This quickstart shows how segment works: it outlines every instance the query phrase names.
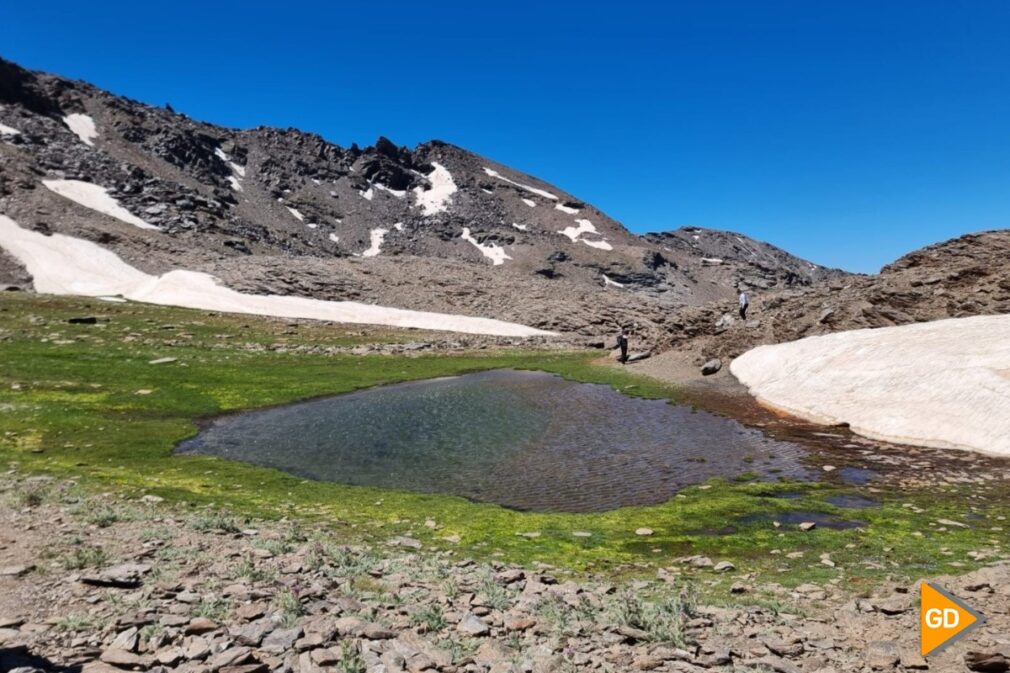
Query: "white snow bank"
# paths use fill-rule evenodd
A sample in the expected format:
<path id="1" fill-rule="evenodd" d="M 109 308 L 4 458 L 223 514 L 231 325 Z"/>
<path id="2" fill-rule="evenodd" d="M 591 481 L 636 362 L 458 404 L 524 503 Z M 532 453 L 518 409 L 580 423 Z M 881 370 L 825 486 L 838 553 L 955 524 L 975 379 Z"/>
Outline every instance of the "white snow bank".
<path id="1" fill-rule="evenodd" d="M 304 217 L 301 212 L 294 208 L 289 206 L 285 206 L 290 213 L 297 219 L 300 221 L 304 221 Z"/>
<path id="2" fill-rule="evenodd" d="M 359 191 L 360 195 L 367 200 L 371 201 L 374 197 L 374 190 L 372 186 L 368 186 L 370 187 L 365 191 Z"/>
<path id="3" fill-rule="evenodd" d="M 329 240 L 334 243 L 338 243 L 339 242 L 339 238 L 340 237 L 335 234 L 331 233 L 328 236 Z"/>
<path id="4" fill-rule="evenodd" d="M 520 199 L 528 206 L 532 208 L 532 207 L 536 207 L 536 203 L 533 200 L 525 198 Z"/>
<path id="5" fill-rule="evenodd" d="M 580 209 L 570 207 L 560 203 L 555 205 L 555 209 L 573 215 L 578 213 Z"/>
<path id="6" fill-rule="evenodd" d="M 522 325 L 491 319 L 397 309 L 352 302 L 338 302 L 274 295 L 248 295 L 226 288 L 208 274 L 182 270 L 171 271 L 161 276 L 147 274 L 129 265 L 112 252 L 92 242 L 59 234 L 48 236 L 21 228 L 10 218 L 0 215 L 0 245 L 20 261 L 32 275 L 37 292 L 102 297 L 118 296 L 136 301 L 214 311 L 293 318 L 301 318 L 504 336 L 529 336 L 554 334 Z"/>
<path id="7" fill-rule="evenodd" d="M 470 243 L 475 247 L 486 257 L 492 260 L 492 265 L 502 265 L 506 259 L 512 259 L 506 253 L 505 249 L 495 243 L 483 244 L 478 241 L 472 236 L 469 228 L 463 228 L 461 238 Z"/>
<path id="8" fill-rule="evenodd" d="M 580 241 L 588 246 L 599 249 L 606 250 L 613 250 L 612 246 L 605 239 L 595 240 L 588 240 L 583 238 L 583 234 L 589 233 L 598 234 L 595 226 L 587 219 L 576 219 L 577 227 L 570 226 L 558 232 L 570 238 L 573 242 Z"/>
<path id="9" fill-rule="evenodd" d="M 372 186 L 376 188 L 387 192 L 397 198 L 404 198 L 407 194 L 406 190 L 396 190 L 385 185 L 378 183 L 373 183 Z"/>
<path id="10" fill-rule="evenodd" d="M 93 119 L 89 115 L 78 113 L 74 113 L 64 117 L 63 120 L 69 129 L 79 137 L 82 142 L 89 146 L 94 146 L 93 140 L 99 136 Z"/>
<path id="11" fill-rule="evenodd" d="M 388 230 L 383 228 L 377 228 L 370 231 L 370 247 L 361 253 L 361 256 L 366 257 L 372 257 L 376 256 L 381 252 L 381 248 Z"/>
<path id="12" fill-rule="evenodd" d="M 552 200 L 558 200 L 557 196 L 549 192 L 512 180 L 492 169 L 485 167 L 483 169 L 488 176 L 493 177 L 511 184 L 525 190 Z M 534 205 L 529 202 L 524 199 L 528 205 Z"/>
<path id="13" fill-rule="evenodd" d="M 605 285 L 613 286 L 618 288 L 622 288 L 626 287 L 625 284 L 615 281 L 609 278 L 606 274 L 602 274 L 603 280 Z"/>
<path id="14" fill-rule="evenodd" d="M 20 131 L 12 127 L 0 123 L 0 135 L 19 135 Z"/>
<path id="15" fill-rule="evenodd" d="M 512 223 L 512 227 L 518 230 L 523 231 L 527 231 L 529 227 L 525 224 Z"/>
<path id="16" fill-rule="evenodd" d="M 429 190 L 425 190 L 421 187 L 414 187 L 416 205 L 421 207 L 423 215 L 428 216 L 446 211 L 451 201 L 451 196 L 457 191 L 457 187 L 448 170 L 438 163 L 432 162 L 435 170 L 427 176 L 431 186 Z"/>
<path id="17" fill-rule="evenodd" d="M 1010 368 L 1010 314 L 945 320 L 897 327 L 842 332 L 752 349 L 732 362 L 731 371 L 761 402 L 786 412 L 822 424 L 849 423 L 853 432 L 876 439 L 931 447 L 964 449 L 1010 457 L 1010 380 L 1000 373 Z"/>
<path id="18" fill-rule="evenodd" d="M 578 227 L 569 226 L 558 232 L 570 238 L 574 242 L 584 233 L 597 233 L 594 225 L 589 220 L 581 219 L 576 221 Z"/>
<path id="19" fill-rule="evenodd" d="M 582 238 L 581 242 L 590 247 L 608 251 L 612 250 L 613 248 L 611 244 L 605 240 L 589 240 Z"/>
<path id="20" fill-rule="evenodd" d="M 405 230 L 405 226 L 402 222 L 398 222 L 394 224 L 394 229 L 401 232 Z"/>
<path id="21" fill-rule="evenodd" d="M 228 180 L 233 190 L 241 192 L 243 188 L 237 176 L 233 174 L 233 175 L 229 176 Z"/>
<path id="22" fill-rule="evenodd" d="M 52 191 L 83 206 L 114 218 L 142 229 L 160 230 L 160 228 L 148 223 L 131 213 L 110 196 L 105 188 L 95 184 L 76 180 L 43 180 L 43 184 Z"/>
<path id="23" fill-rule="evenodd" d="M 703 265 L 720 265 L 725 261 L 720 258 L 708 258 L 702 257 L 701 261 Z"/>

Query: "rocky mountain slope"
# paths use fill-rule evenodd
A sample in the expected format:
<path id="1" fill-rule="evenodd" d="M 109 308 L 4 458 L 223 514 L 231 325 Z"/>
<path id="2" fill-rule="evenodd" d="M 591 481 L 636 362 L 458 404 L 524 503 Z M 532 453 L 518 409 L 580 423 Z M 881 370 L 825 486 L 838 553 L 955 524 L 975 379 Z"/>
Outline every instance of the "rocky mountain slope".
<path id="1" fill-rule="evenodd" d="M 949 318 L 1010 313 L 1010 266 L 1006 262 L 1010 253 L 1010 230 L 999 230 L 963 236 L 915 251 L 884 267 L 879 275 L 835 278 L 814 286 L 781 291 L 755 292 L 747 322 L 739 320 L 732 302 L 715 302 L 707 306 L 687 308 L 679 313 L 677 325 L 671 324 L 665 345 L 693 355 L 697 363 L 713 357 L 733 358 L 759 344 L 787 342 L 809 336 L 845 330 L 893 326 Z"/>
<path id="2" fill-rule="evenodd" d="M 101 244 L 144 273 L 160 274 L 177 268 L 210 273 L 235 290 L 367 302 L 402 308 L 498 318 L 549 330 L 595 336 L 613 331 L 618 324 L 634 325 L 641 339 L 659 343 L 667 332 L 670 309 L 732 298 L 739 282 L 763 289 L 800 287 L 848 275 L 811 264 L 773 247 L 738 235 L 694 228 L 639 237 L 588 203 L 542 181 L 441 141 L 430 141 L 410 150 L 381 137 L 373 146 L 341 148 L 316 135 L 292 129 L 225 129 L 108 93 L 87 84 L 27 70 L 0 59 L 0 211 L 25 228 L 80 237 Z M 0 285 L 29 289 L 32 280 L 17 259 L 0 255 Z"/>

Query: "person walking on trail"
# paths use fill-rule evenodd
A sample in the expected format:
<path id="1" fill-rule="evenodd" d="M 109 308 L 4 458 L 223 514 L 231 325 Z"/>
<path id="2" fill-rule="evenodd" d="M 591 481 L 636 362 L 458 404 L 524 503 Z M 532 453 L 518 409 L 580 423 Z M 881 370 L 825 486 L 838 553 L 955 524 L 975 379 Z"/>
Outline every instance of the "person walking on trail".
<path id="1" fill-rule="evenodd" d="M 628 339 L 624 328 L 622 326 L 617 337 L 617 345 L 620 349 L 619 361 L 623 364 L 627 362 L 628 356 Z"/>
<path id="2" fill-rule="evenodd" d="M 741 287 L 739 297 L 739 313 L 741 320 L 746 320 L 746 315 L 749 305 L 749 293 L 743 288 Z"/>

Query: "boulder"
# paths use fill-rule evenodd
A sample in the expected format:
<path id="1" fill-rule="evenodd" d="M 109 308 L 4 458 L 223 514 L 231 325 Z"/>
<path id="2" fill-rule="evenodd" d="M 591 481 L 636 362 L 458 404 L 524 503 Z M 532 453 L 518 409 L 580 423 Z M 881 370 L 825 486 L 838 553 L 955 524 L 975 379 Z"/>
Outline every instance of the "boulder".
<path id="1" fill-rule="evenodd" d="M 702 376 L 710 376 L 720 371 L 722 367 L 722 362 L 718 357 L 705 362 L 701 369 Z"/>

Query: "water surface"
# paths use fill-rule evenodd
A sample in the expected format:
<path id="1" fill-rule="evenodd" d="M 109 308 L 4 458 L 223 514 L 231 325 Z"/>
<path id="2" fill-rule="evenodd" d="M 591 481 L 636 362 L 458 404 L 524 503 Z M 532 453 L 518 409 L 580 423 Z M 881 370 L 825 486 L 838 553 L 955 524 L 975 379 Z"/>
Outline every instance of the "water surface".
<path id="1" fill-rule="evenodd" d="M 480 373 L 385 386 L 342 395 L 218 418 L 196 437 L 179 445 L 180 452 L 209 454 L 275 468 L 309 479 L 455 495 L 521 510 L 585 512 L 664 502 L 685 486 L 719 476 L 731 479 L 746 474 L 771 481 L 780 477 L 807 478 L 812 474 L 800 463 L 805 451 L 801 446 L 772 439 L 729 418 L 659 400 L 632 398 L 603 385 L 572 382 L 544 372 L 497 370 Z"/>

